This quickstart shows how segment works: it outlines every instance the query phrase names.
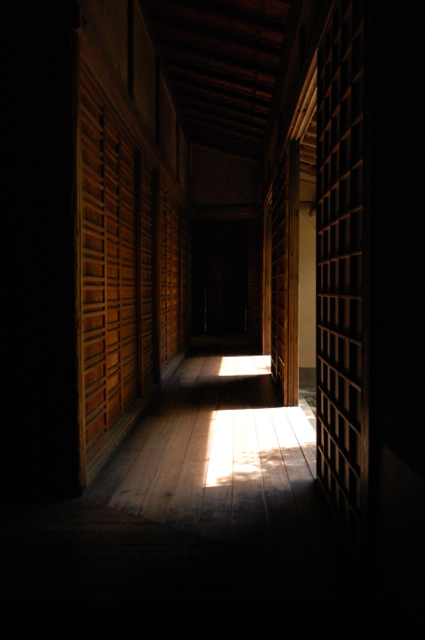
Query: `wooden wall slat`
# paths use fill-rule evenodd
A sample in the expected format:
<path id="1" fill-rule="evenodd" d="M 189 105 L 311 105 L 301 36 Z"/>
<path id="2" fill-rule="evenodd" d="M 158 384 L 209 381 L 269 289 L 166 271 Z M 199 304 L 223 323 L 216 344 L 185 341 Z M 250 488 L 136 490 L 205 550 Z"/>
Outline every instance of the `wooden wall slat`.
<path id="1" fill-rule="evenodd" d="M 168 168 L 162 166 L 158 151 L 146 138 L 128 107 L 111 85 L 94 51 L 83 41 L 80 60 L 79 83 L 79 148 L 80 247 L 79 257 L 81 317 L 80 345 L 81 349 L 80 384 L 80 475 L 82 487 L 92 479 L 146 404 L 155 384 L 188 343 L 188 298 L 189 238 L 188 223 L 182 212 L 180 199 L 182 194 Z"/>
<path id="2" fill-rule="evenodd" d="M 167 367 L 179 352 L 187 346 L 188 324 L 187 311 L 182 315 L 181 308 L 182 296 L 186 296 L 187 303 L 188 260 L 188 223 L 183 221 L 183 215 L 174 201 L 164 188 L 161 195 L 159 242 L 160 314 L 159 322 L 160 362 L 161 374 L 165 371 Z M 185 254 L 181 254 L 184 249 Z"/>
<path id="3" fill-rule="evenodd" d="M 84 370 L 83 377 L 85 437 L 85 457 L 88 465 L 107 442 L 114 427 L 135 401 L 137 397 L 138 365 L 137 354 L 137 311 L 138 307 L 135 184 L 135 147 L 123 133 L 124 129 L 85 65 L 82 63 L 80 78 L 80 129 L 82 204 L 82 299 L 83 325 L 82 329 Z"/>
<path id="4" fill-rule="evenodd" d="M 142 290 L 142 369 L 141 373 L 142 381 L 142 394 L 148 393 L 153 385 L 153 356 L 154 334 L 154 278 L 153 223 L 154 201 L 154 178 L 153 169 L 145 163 L 142 167 L 141 204 L 141 222 L 142 232 L 141 236 L 142 270 L 142 280 L 141 284 Z"/>
<path id="5" fill-rule="evenodd" d="M 105 212 L 104 207 L 104 135 L 103 131 L 104 109 L 103 103 L 95 89 L 91 89 L 90 77 L 82 69 L 80 89 L 81 103 L 80 116 L 82 175 L 82 256 L 83 357 L 84 369 L 83 375 L 85 432 L 85 444 L 87 459 L 99 449 L 103 442 L 107 426 L 107 386 L 106 382 L 107 362 L 107 334 L 106 281 L 107 276 Z"/>

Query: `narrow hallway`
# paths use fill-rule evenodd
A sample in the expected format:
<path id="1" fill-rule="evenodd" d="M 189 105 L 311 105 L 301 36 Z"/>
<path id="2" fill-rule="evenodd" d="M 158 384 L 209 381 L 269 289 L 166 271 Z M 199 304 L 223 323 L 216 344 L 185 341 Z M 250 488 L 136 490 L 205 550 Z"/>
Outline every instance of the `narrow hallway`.
<path id="1" fill-rule="evenodd" d="M 305 501 L 311 490 L 315 473 L 315 431 L 302 410 L 296 407 L 280 407 L 273 389 L 270 373 L 270 358 L 262 355 L 198 354 L 186 359 L 164 387 L 163 391 L 93 487 L 87 493 L 87 499 L 103 505 L 227 543 L 268 549 L 280 554 L 282 539 L 286 540 L 284 555 L 296 559 L 297 566 L 304 566 L 310 543 L 300 545 L 299 540 L 311 526 L 317 530 Z"/>
<path id="2" fill-rule="evenodd" d="M 305 606 L 323 606 L 328 599 L 346 598 L 351 559 L 314 478 L 314 430 L 301 408 L 281 408 L 273 392 L 267 357 L 256 355 L 218 355 L 193 353 L 162 386 L 150 408 L 115 453 L 104 470 L 82 498 L 20 508 L 8 514 L 3 532 L 9 553 L 7 577 L 10 600 L 49 602 L 75 601 L 82 602 L 155 602 L 158 598 L 176 605 L 191 601 L 203 607 L 231 601 L 237 607 L 262 607 L 285 602 L 287 613 Z"/>

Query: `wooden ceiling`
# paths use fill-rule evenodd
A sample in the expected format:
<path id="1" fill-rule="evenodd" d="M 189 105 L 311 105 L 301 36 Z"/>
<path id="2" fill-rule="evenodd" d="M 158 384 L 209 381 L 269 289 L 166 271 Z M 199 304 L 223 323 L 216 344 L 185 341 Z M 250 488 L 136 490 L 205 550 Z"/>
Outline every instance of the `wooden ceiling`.
<path id="1" fill-rule="evenodd" d="M 291 7 L 291 2 L 279 0 L 146 0 L 147 5 L 168 70 L 184 122 L 185 129 L 191 142 L 250 158 L 260 159 L 261 155 L 270 107 Z"/>
<path id="2" fill-rule="evenodd" d="M 316 180 L 316 156 L 317 134 L 317 120 L 316 111 L 314 111 L 307 129 L 300 141 L 300 170 L 311 175 Z"/>

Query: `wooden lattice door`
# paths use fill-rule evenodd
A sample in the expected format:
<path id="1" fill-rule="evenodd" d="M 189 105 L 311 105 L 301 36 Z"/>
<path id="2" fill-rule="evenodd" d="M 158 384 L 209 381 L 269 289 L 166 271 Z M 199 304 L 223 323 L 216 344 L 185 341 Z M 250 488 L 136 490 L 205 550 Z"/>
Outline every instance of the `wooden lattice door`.
<path id="1" fill-rule="evenodd" d="M 294 141 L 289 143 L 281 161 L 273 184 L 272 197 L 272 243 L 271 270 L 271 364 L 272 374 L 285 406 L 298 405 L 298 382 L 299 378 L 298 351 L 298 204 L 299 178 L 299 143 Z"/>
<path id="2" fill-rule="evenodd" d="M 366 371 L 364 357 L 365 322 L 364 215 L 363 173 L 364 169 L 363 108 L 363 33 L 362 2 L 341 2 L 336 7 L 318 55 L 318 176 L 317 237 L 317 289 L 318 295 L 317 324 L 317 471 L 319 480 L 343 523 L 354 539 L 358 540 L 365 510 L 367 479 L 367 422 L 364 388 Z"/>

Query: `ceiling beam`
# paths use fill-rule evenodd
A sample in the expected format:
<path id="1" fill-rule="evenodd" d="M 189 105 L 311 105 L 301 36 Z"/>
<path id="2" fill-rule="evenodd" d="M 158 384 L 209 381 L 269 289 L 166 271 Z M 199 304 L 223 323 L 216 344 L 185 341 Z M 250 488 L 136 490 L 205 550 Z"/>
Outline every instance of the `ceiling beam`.
<path id="1" fill-rule="evenodd" d="M 184 76 L 179 77 L 178 74 L 170 74 L 175 88 L 176 96 L 179 98 L 182 93 L 188 91 L 194 95 L 199 95 L 208 97 L 212 95 L 214 99 L 221 100 L 227 103 L 232 102 L 253 111 L 257 110 L 264 113 L 268 112 L 271 101 L 271 95 L 265 96 L 253 91 L 241 91 L 238 87 L 233 85 L 230 90 L 226 89 L 222 86 L 213 85 L 210 83 L 201 84 L 193 81 Z"/>
<path id="2" fill-rule="evenodd" d="M 195 113 L 187 124 L 188 130 L 196 130 L 199 132 L 205 130 L 205 132 L 211 131 L 215 136 L 218 132 L 223 134 L 227 137 L 234 137 L 234 138 L 257 148 L 262 146 L 264 137 L 261 133 L 259 134 L 254 133 L 248 134 L 236 129 L 233 122 L 229 123 L 211 124 L 203 119 L 201 114 Z"/>
<path id="3" fill-rule="evenodd" d="M 255 77 L 257 83 L 271 89 L 274 87 L 276 80 L 276 71 L 256 65 L 237 62 L 230 62 L 228 56 L 216 56 L 212 59 L 205 50 L 194 51 L 193 49 L 189 51 L 185 48 L 177 45 L 173 46 L 163 45 L 162 48 L 163 55 L 167 62 L 167 66 L 179 67 L 181 69 L 185 69 L 189 72 L 198 72 L 202 69 L 204 73 L 210 73 L 235 76 L 248 81 L 252 81 Z"/>
<path id="4" fill-rule="evenodd" d="M 244 120 L 255 123 L 258 127 L 262 127 L 266 128 L 268 120 L 266 115 L 262 115 L 252 112 L 252 110 L 242 109 L 233 105 L 227 105 L 220 102 L 209 99 L 196 96 L 180 94 L 179 99 L 179 105 L 182 107 L 194 107 L 201 111 L 209 112 L 212 111 L 216 113 L 217 111 L 225 115 L 227 115 L 239 120 Z"/>
<path id="5" fill-rule="evenodd" d="M 232 40 L 226 40 L 217 36 L 213 36 L 185 30 L 175 30 L 172 25 L 167 26 L 156 23 L 155 26 L 157 34 L 158 40 L 161 46 L 166 45 L 175 44 L 180 50 L 182 46 L 193 47 L 202 51 L 213 58 L 218 54 L 227 57 L 229 64 L 234 59 L 261 65 L 267 68 L 274 69 L 278 68 L 280 58 L 279 51 L 273 53 L 265 52 L 261 45 L 253 46 L 235 44 Z"/>
<path id="6" fill-rule="evenodd" d="M 235 132 L 242 133 L 242 132 L 251 137 L 255 137 L 261 141 L 265 133 L 265 128 L 256 126 L 253 122 L 244 123 L 234 118 L 230 118 L 215 112 L 204 110 L 201 116 L 199 110 L 189 106 L 186 106 L 181 109 L 183 117 L 187 117 L 186 123 L 189 128 L 192 121 L 202 118 L 201 122 L 209 126 L 213 126 L 228 127 Z"/>
<path id="7" fill-rule="evenodd" d="M 225 19 L 229 20 L 242 21 L 250 25 L 256 26 L 260 25 L 265 28 L 276 29 L 276 25 L 283 29 L 287 24 L 291 9 L 291 3 L 280 0 L 276 0 L 265 3 L 261 0 L 257 4 L 250 2 L 247 6 L 247 3 L 231 3 L 227 0 L 202 0 L 202 4 L 197 0 L 181 0 L 178 4 L 180 14 L 188 16 L 194 14 L 204 21 L 208 21 L 211 15 L 212 20 L 221 20 Z M 174 13 L 176 10 L 176 3 L 171 0 L 147 0 L 151 15 L 154 10 L 164 13 Z"/>
<path id="8" fill-rule="evenodd" d="M 155 8 L 150 12 L 158 33 L 164 32 L 170 29 L 179 33 L 182 40 L 193 39 L 194 35 L 197 39 L 202 39 L 207 38 L 212 43 L 218 39 L 220 42 L 227 41 L 229 47 L 236 46 L 253 49 L 258 53 L 267 53 L 273 55 L 279 55 L 281 51 L 284 39 L 284 34 L 277 31 L 273 32 L 269 30 L 266 31 L 257 25 L 255 29 L 243 28 L 243 23 L 240 23 L 239 30 L 223 21 L 219 24 L 214 25 L 210 20 L 205 21 L 196 19 L 188 21 L 184 18 L 179 18 L 168 13 L 164 14 L 158 12 Z"/>
<path id="9" fill-rule="evenodd" d="M 247 84 L 231 78 L 222 78 L 215 76 L 188 75 L 177 68 L 169 68 L 169 73 L 172 80 L 177 84 L 184 84 L 188 89 L 191 85 L 194 89 L 198 87 L 207 88 L 209 92 L 221 91 L 227 92 L 227 101 L 231 100 L 234 95 L 242 95 L 249 99 L 250 102 L 257 100 L 261 100 L 269 105 L 272 98 L 272 92 L 266 91 L 263 87 L 259 86 L 255 83 Z"/>

